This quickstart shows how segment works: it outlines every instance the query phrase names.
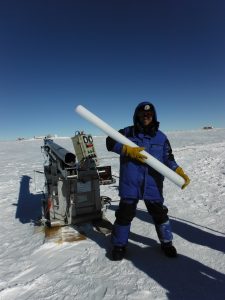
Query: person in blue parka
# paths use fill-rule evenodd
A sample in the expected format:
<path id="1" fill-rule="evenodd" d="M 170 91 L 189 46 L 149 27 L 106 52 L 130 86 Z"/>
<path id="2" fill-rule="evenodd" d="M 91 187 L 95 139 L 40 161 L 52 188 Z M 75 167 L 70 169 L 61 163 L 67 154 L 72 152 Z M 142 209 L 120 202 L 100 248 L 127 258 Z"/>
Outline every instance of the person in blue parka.
<path id="1" fill-rule="evenodd" d="M 166 135 L 158 129 L 159 125 L 155 108 L 153 104 L 149 102 L 142 102 L 136 107 L 133 118 L 133 125 L 120 130 L 119 132 L 135 143 L 139 147 L 132 147 L 117 142 L 110 137 L 107 137 L 106 142 L 107 149 L 120 155 L 120 169 L 119 192 L 120 200 L 119 207 L 115 214 L 116 218 L 113 228 L 112 235 L 112 242 L 113 246 L 112 255 L 112 260 L 121 260 L 125 254 L 130 230 L 131 222 L 135 216 L 137 204 L 140 199 L 144 200 L 146 207 L 154 222 L 157 234 L 161 244 L 161 248 L 168 257 L 177 257 L 177 252 L 172 243 L 173 238 L 170 224 L 168 216 L 168 208 L 164 205 L 163 190 L 163 185 L 164 177 L 151 167 L 144 163 L 146 156 L 139 152 L 145 150 L 161 162 L 184 178 L 185 182 L 182 188 L 186 187 L 190 181 L 188 177 L 175 161 L 169 141 Z"/>

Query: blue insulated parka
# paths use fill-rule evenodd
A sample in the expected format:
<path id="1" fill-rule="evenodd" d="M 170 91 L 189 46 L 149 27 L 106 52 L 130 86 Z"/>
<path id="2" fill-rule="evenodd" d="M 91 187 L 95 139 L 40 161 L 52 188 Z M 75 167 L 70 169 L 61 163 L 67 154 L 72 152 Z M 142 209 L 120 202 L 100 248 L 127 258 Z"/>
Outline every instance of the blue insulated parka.
<path id="1" fill-rule="evenodd" d="M 122 150 L 123 145 L 115 141 L 108 137 L 106 141 L 107 149 L 120 154 L 120 171 L 119 192 L 120 198 L 127 198 L 142 199 L 159 202 L 163 202 L 163 182 L 164 178 L 162 175 L 146 164 L 137 161 L 123 155 Z M 170 168 L 170 169 L 175 170 L 178 166 L 173 156 L 171 147 L 166 135 L 158 129 L 159 124 L 154 106 L 148 102 L 142 102 L 136 108 L 133 119 L 135 125 L 124 128 L 119 131 L 121 133 L 140 147 L 144 147 L 146 151 Z M 138 109 L 145 104 L 150 104 L 154 112 L 153 125 L 148 132 L 141 130 L 137 115 Z"/>

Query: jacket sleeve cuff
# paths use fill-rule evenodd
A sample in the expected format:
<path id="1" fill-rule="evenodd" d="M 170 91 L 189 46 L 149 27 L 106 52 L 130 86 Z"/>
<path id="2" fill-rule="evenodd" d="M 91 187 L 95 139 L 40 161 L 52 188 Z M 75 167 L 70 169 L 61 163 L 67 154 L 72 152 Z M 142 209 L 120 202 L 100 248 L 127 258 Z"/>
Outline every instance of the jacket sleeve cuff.
<path id="1" fill-rule="evenodd" d="M 180 166 L 178 165 L 177 164 L 175 161 L 172 163 L 171 162 L 171 166 L 168 166 L 174 171 Z"/>
<path id="2" fill-rule="evenodd" d="M 180 166 L 174 161 L 167 161 L 166 166 L 167 164 L 167 168 L 168 167 L 174 171 Z"/>
<path id="3" fill-rule="evenodd" d="M 113 151 L 118 154 L 120 155 L 122 152 L 122 150 L 123 144 L 119 143 L 115 143 L 114 148 L 113 146 Z"/>

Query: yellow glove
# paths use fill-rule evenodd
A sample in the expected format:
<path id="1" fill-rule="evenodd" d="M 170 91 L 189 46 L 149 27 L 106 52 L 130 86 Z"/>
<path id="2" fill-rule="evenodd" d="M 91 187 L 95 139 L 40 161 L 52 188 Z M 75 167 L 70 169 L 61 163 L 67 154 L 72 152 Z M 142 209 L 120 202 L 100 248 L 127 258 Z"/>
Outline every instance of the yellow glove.
<path id="1" fill-rule="evenodd" d="M 144 163 L 144 159 L 147 158 L 147 157 L 139 152 L 143 151 L 146 148 L 142 147 L 131 147 L 127 145 L 123 145 L 122 152 L 124 155 L 136 160 L 142 163 Z"/>
<path id="2" fill-rule="evenodd" d="M 182 177 L 185 181 L 184 186 L 183 184 L 182 189 L 184 189 L 190 182 L 190 180 L 188 176 L 186 175 L 181 167 L 178 167 L 175 171 L 176 173 Z"/>

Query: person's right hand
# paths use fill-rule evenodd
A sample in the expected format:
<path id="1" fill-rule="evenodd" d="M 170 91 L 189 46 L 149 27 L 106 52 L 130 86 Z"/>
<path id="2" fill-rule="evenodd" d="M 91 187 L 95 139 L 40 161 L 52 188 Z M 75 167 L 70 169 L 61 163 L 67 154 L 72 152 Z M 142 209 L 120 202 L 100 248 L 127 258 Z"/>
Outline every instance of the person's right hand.
<path id="1" fill-rule="evenodd" d="M 123 145 L 122 152 L 124 155 L 136 160 L 142 163 L 144 163 L 146 158 L 148 157 L 140 153 L 142 151 L 146 148 L 142 147 L 132 147 L 127 145 Z"/>

